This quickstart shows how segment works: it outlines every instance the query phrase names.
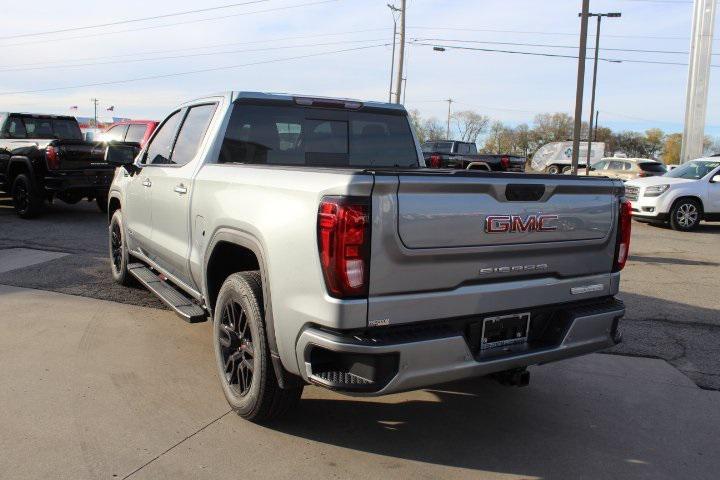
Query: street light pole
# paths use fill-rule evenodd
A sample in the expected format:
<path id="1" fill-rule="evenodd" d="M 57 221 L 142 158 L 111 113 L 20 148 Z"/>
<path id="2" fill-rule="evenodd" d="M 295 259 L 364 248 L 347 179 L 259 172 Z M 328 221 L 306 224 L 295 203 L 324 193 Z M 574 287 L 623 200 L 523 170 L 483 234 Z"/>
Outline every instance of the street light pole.
<path id="1" fill-rule="evenodd" d="M 588 145 L 585 172 L 586 176 L 590 174 L 590 164 L 592 149 L 593 118 L 595 113 L 595 102 L 596 88 L 600 38 L 601 20 L 604 16 L 613 18 L 617 18 L 621 17 L 621 13 L 617 12 L 610 12 L 612 13 L 598 14 L 589 13 L 588 17 L 597 16 L 597 21 L 595 47 L 594 65 L 592 87 L 591 99 L 590 118 L 588 132 Z"/>
<path id="2" fill-rule="evenodd" d="M 447 99 L 448 105 L 447 126 L 446 135 L 446 139 L 450 141 L 450 129 L 451 109 L 451 105 L 454 101 L 451 99 Z"/>
<path id="3" fill-rule="evenodd" d="M 97 130 L 97 106 L 99 102 L 99 99 L 95 98 L 90 99 L 94 106 L 94 123 L 93 128 Z"/>
<path id="4" fill-rule="evenodd" d="M 576 100 L 574 120 L 574 126 L 572 156 L 572 174 L 577 176 L 578 168 L 580 138 L 582 119 L 582 110 L 585 70 L 585 63 L 587 43 L 587 34 L 589 7 L 589 0 L 583 0 L 581 18 L 580 42 L 578 59 L 578 70 L 576 92 Z"/>

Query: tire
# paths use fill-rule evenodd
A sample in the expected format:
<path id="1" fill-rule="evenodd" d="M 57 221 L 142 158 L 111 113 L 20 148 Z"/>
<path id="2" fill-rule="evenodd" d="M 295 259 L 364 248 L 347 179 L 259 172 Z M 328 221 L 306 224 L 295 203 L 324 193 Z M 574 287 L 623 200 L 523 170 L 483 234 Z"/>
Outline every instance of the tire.
<path id="1" fill-rule="evenodd" d="M 26 219 L 33 218 L 40 214 L 43 204 L 43 199 L 38 193 L 28 175 L 23 173 L 16 176 L 12 184 L 11 194 L 16 214 L 21 218 Z"/>
<path id="2" fill-rule="evenodd" d="M 112 275 L 115 282 L 124 286 L 133 286 L 137 283 L 134 278 L 130 273 L 127 268 L 130 259 L 126 241 L 122 215 L 122 211 L 118 208 L 114 213 L 111 219 L 109 227 L 109 241 L 110 264 Z"/>
<path id="3" fill-rule="evenodd" d="M 677 201 L 673 206 L 670 213 L 670 225 L 673 230 L 680 231 L 690 231 L 696 228 L 700 223 L 702 216 L 702 208 L 698 200 L 690 198 L 685 198 Z"/>
<path id="4" fill-rule="evenodd" d="M 560 166 L 556 165 L 551 165 L 546 168 L 546 172 L 553 175 L 560 174 L 561 172 Z"/>
<path id="5" fill-rule="evenodd" d="M 95 200 L 97 205 L 99 209 L 102 213 L 107 213 L 108 211 L 108 198 L 107 194 L 99 194 L 96 198 Z"/>
<path id="6" fill-rule="evenodd" d="M 283 389 L 279 386 L 270 357 L 270 353 L 265 329 L 261 281 L 259 271 L 237 273 L 230 275 L 223 284 L 220 290 L 214 311 L 213 328 L 213 339 L 219 378 L 227 401 L 238 415 L 251 422 L 262 423 L 277 419 L 288 413 L 296 407 L 302 394 L 303 386 Z"/>

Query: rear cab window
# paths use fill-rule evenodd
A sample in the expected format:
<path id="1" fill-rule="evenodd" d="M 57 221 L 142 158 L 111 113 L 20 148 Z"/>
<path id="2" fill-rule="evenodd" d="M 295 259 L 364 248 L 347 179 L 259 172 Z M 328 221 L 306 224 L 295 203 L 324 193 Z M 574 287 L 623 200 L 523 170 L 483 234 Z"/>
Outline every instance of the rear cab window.
<path id="1" fill-rule="evenodd" d="M 22 116 L 24 117 L 11 117 L 8 127 L 14 129 L 15 133 L 11 133 L 11 135 L 19 135 L 13 138 L 57 139 L 62 140 L 83 140 L 82 133 L 76 120 L 71 118 L 39 117 Z"/>
<path id="2" fill-rule="evenodd" d="M 668 172 L 666 168 L 663 164 L 656 162 L 643 162 L 639 163 L 639 167 L 642 171 L 649 172 L 659 173 L 663 173 Z"/>
<path id="3" fill-rule="evenodd" d="M 218 162 L 229 163 L 359 168 L 364 167 L 419 167 L 419 162 L 414 142 L 406 115 L 391 111 L 374 110 L 370 111 L 307 107 L 298 105 L 259 105 L 248 103 L 235 103 L 225 135 Z"/>

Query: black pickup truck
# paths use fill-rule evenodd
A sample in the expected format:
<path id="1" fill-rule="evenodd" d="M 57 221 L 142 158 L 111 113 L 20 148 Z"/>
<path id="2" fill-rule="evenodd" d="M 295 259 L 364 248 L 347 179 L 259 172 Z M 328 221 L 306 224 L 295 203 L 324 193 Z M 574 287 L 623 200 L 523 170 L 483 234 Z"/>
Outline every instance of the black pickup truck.
<path id="1" fill-rule="evenodd" d="M 31 218 L 41 213 L 44 202 L 59 199 L 72 205 L 85 198 L 96 201 L 100 210 L 107 210 L 107 194 L 115 170 L 104 162 L 105 143 L 85 142 L 75 117 L 19 113 L 0 113 L 0 190 L 10 194 L 17 214 L 23 218 Z"/>
<path id="2" fill-rule="evenodd" d="M 446 141 L 438 141 L 426 142 L 421 145 L 426 165 L 431 168 L 442 168 L 513 172 L 525 172 L 526 157 L 502 154 L 478 154 L 476 144 L 467 142 L 444 140 Z"/>

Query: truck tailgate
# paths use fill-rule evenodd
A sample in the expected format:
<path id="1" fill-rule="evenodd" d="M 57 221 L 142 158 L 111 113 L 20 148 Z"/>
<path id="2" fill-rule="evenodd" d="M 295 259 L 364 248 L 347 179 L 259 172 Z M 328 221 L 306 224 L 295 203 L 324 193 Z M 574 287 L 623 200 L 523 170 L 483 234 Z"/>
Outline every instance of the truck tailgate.
<path id="1" fill-rule="evenodd" d="M 611 294 L 616 287 L 611 273 L 615 251 L 619 195 L 623 184 L 609 179 L 463 172 L 421 172 L 377 175 L 373 192 L 373 225 L 370 273 L 369 322 L 403 323 L 566 302 Z"/>
<path id="2" fill-rule="evenodd" d="M 105 145 L 99 142 L 89 142 L 70 140 L 58 140 L 54 144 L 58 150 L 60 162 L 60 170 L 66 170 L 105 169 L 112 168 L 104 161 Z"/>

